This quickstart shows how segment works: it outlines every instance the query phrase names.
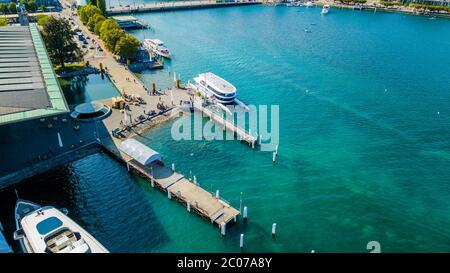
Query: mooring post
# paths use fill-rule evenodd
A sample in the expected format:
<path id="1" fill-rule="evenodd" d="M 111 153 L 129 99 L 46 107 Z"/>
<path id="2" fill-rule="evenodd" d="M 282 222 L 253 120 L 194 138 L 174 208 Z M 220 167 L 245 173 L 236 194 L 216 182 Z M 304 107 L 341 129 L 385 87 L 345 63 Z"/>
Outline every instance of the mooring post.
<path id="1" fill-rule="evenodd" d="M 240 214 L 242 211 L 242 206 L 243 202 L 242 198 L 243 192 L 241 192 L 240 195 L 240 205 L 239 210 Z"/>
<path id="2" fill-rule="evenodd" d="M 175 165 L 176 164 L 172 163 L 172 171 L 175 171 Z"/>
<path id="3" fill-rule="evenodd" d="M 244 234 L 241 234 L 240 237 L 240 246 L 241 250 L 243 250 L 244 244 Z"/>
<path id="4" fill-rule="evenodd" d="M 273 163 L 275 163 L 276 159 L 276 154 L 277 153 L 273 152 Z"/>
<path id="5" fill-rule="evenodd" d="M 224 236 L 226 235 L 226 223 L 223 223 L 221 226 L 221 235 Z"/>
<path id="6" fill-rule="evenodd" d="M 216 197 L 218 200 L 220 198 L 219 194 L 219 190 L 216 190 L 215 198 Z"/>
<path id="7" fill-rule="evenodd" d="M 127 171 L 129 172 L 130 171 L 130 167 L 128 162 L 126 163 L 127 165 Z"/>
<path id="8" fill-rule="evenodd" d="M 154 185 L 154 180 L 152 176 L 151 181 L 151 186 L 153 189 Z"/>
<path id="9" fill-rule="evenodd" d="M 191 206 L 189 200 L 187 203 L 187 211 L 190 212 L 191 210 Z"/>
<path id="10" fill-rule="evenodd" d="M 194 184 L 197 184 L 196 176 L 194 174 L 193 179 Z"/>
<path id="11" fill-rule="evenodd" d="M 167 193 L 168 199 L 171 199 L 171 193 L 169 189 L 168 188 Z"/>
<path id="12" fill-rule="evenodd" d="M 244 206 L 243 215 L 244 222 L 248 221 L 247 220 L 247 208 L 248 207 Z"/>
<path id="13" fill-rule="evenodd" d="M 276 232 L 276 225 L 278 224 L 274 223 L 273 222 L 272 229 L 272 238 L 275 238 Z"/>

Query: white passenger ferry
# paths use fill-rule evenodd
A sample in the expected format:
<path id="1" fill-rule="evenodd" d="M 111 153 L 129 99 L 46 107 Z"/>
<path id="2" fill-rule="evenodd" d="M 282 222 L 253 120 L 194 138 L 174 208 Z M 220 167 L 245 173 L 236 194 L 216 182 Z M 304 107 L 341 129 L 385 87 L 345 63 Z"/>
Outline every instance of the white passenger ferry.
<path id="1" fill-rule="evenodd" d="M 171 58 L 171 54 L 168 49 L 161 40 L 157 39 L 144 39 L 143 45 L 146 49 L 151 51 L 155 53 L 156 54 L 169 59 Z"/>
<path id="2" fill-rule="evenodd" d="M 21 248 L 24 253 L 108 253 L 108 250 L 91 235 L 67 216 L 67 209 L 64 213 L 54 207 L 48 206 L 43 207 L 31 202 L 23 200 L 17 200 L 15 211 L 16 226 L 17 230 L 14 233 L 14 239 L 19 241 Z"/>
<path id="3" fill-rule="evenodd" d="M 204 95 L 210 98 L 213 98 L 217 102 L 223 104 L 230 104 L 235 102 L 237 90 L 232 84 L 218 76 L 210 72 L 206 72 L 208 73 L 203 73 L 194 78 L 195 84 L 196 89 Z"/>

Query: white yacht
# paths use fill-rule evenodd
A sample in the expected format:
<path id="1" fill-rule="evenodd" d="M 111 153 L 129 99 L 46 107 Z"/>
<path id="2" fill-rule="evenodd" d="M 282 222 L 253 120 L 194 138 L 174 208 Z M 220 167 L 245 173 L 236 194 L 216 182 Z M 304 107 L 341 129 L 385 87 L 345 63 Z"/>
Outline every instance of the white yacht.
<path id="1" fill-rule="evenodd" d="M 171 55 L 168 49 L 161 40 L 157 39 L 144 39 L 143 46 L 147 49 L 163 57 L 170 59 L 171 57 Z"/>
<path id="2" fill-rule="evenodd" d="M 67 210 L 63 209 L 64 213 L 54 207 L 48 206 L 42 207 L 32 202 L 19 199 L 16 204 L 15 212 L 16 226 L 17 230 L 14 233 L 14 239 L 19 241 L 21 248 L 24 253 L 108 253 L 107 249 L 85 230 L 67 216 Z"/>
<path id="3" fill-rule="evenodd" d="M 236 98 L 236 94 L 237 90 L 232 84 L 218 76 L 210 72 L 206 72 L 208 73 L 203 73 L 194 78 L 195 84 L 195 88 L 204 95 L 210 98 L 212 98 L 217 102 L 223 104 L 227 104 L 234 103 Z"/>
<path id="4" fill-rule="evenodd" d="M 321 11 L 322 14 L 328 14 L 329 12 L 330 6 L 328 5 L 324 5 Z"/>

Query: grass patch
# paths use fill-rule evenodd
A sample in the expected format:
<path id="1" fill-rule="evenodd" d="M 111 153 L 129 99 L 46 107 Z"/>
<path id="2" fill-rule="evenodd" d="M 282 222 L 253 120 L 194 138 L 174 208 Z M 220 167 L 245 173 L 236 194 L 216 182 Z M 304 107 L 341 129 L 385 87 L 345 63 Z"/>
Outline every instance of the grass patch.
<path id="1" fill-rule="evenodd" d="M 85 68 L 87 66 L 83 63 L 66 63 L 63 69 L 61 66 L 62 65 L 56 65 L 54 68 L 54 69 L 57 74 L 61 74 L 63 72 L 73 72 L 81 70 Z"/>

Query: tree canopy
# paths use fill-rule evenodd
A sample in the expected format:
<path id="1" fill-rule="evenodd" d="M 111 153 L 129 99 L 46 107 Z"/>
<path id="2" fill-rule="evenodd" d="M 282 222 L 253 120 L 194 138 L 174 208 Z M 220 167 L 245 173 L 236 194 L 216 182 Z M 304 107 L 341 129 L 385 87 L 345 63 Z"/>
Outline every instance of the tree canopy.
<path id="1" fill-rule="evenodd" d="M 136 57 L 137 48 L 140 44 L 139 40 L 133 36 L 129 34 L 123 34 L 117 42 L 115 46 L 115 53 L 118 55 L 127 59 L 132 59 Z"/>
<path id="2" fill-rule="evenodd" d="M 89 2 L 92 4 L 80 7 L 79 10 L 80 20 L 87 26 L 89 30 L 100 36 L 100 38 L 104 43 L 107 49 L 113 53 L 125 58 L 129 60 L 135 58 L 138 46 L 140 45 L 140 41 L 133 36 L 125 33 L 114 19 L 110 18 L 109 19 L 105 18 L 106 8 L 104 0 L 96 0 L 97 7 L 93 5 L 92 1 Z"/>
<path id="3" fill-rule="evenodd" d="M 121 37 L 122 36 L 124 35 L 122 30 L 120 29 L 112 29 L 104 31 L 102 29 L 101 31 L 101 38 L 104 42 L 107 49 L 113 52 L 115 51 L 115 48 L 116 44 Z M 102 24 L 105 24 L 106 20 L 105 22 Z"/>
<path id="4" fill-rule="evenodd" d="M 76 43 L 72 37 L 70 24 L 66 20 L 61 18 L 57 18 L 50 16 L 43 25 L 43 30 L 42 32 L 44 41 L 48 52 L 51 59 L 54 64 L 58 64 L 64 68 L 64 62 L 73 62 L 78 61 L 81 57 L 81 52 Z"/>
<path id="5" fill-rule="evenodd" d="M 94 16 L 90 17 L 87 24 L 86 24 L 88 28 L 90 31 L 94 31 L 95 27 L 98 22 L 102 22 L 107 19 L 102 15 L 100 14 L 95 14 Z"/>
<path id="6" fill-rule="evenodd" d="M 96 6 L 98 7 L 102 14 L 106 16 L 106 5 L 105 0 L 97 0 L 97 2 Z"/>
<path id="7" fill-rule="evenodd" d="M 42 26 L 48 21 L 49 17 L 49 16 L 44 14 L 40 14 L 36 16 L 36 21 L 38 25 Z"/>
<path id="8" fill-rule="evenodd" d="M 3 3 L 0 3 L 0 12 L 5 13 L 7 13 L 9 11 L 8 6 Z"/>
<path id="9" fill-rule="evenodd" d="M 79 11 L 79 15 L 80 19 L 83 23 L 83 24 L 87 24 L 90 18 L 97 14 L 101 14 L 101 11 L 96 6 L 92 5 L 88 5 L 80 7 Z"/>
<path id="10" fill-rule="evenodd" d="M 9 12 L 13 13 L 17 13 L 17 7 L 16 3 L 12 2 L 10 2 L 8 6 L 8 8 Z"/>
<path id="11" fill-rule="evenodd" d="M 8 20 L 5 18 L 0 18 L 0 26 L 7 26 L 8 24 Z"/>

